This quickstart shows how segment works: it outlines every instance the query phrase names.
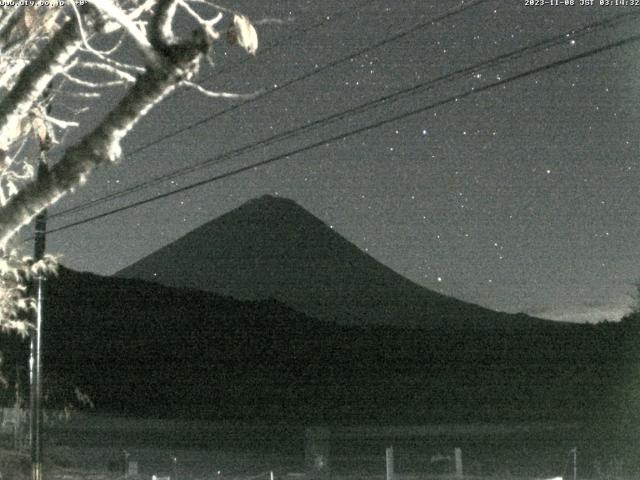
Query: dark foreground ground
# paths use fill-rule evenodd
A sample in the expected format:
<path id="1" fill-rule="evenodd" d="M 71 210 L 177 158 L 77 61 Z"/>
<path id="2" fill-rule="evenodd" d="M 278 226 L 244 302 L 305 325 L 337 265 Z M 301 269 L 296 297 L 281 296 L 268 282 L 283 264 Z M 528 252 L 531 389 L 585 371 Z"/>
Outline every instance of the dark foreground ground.
<path id="1" fill-rule="evenodd" d="M 271 480 L 296 480 L 305 478 L 305 427 L 301 425 L 278 424 L 262 425 L 233 423 L 138 419 L 103 416 L 76 416 L 69 421 L 48 426 L 45 435 L 45 478 L 59 480 L 93 479 L 112 480 L 123 478 L 125 460 L 138 462 L 139 479 L 149 479 L 154 475 L 184 480 Z M 334 477 L 357 478 L 383 478 L 385 473 L 385 449 L 393 445 L 396 471 L 400 478 L 437 478 L 450 475 L 453 469 L 453 452 L 455 447 L 461 448 L 465 476 L 489 478 L 519 478 L 538 479 L 561 477 L 572 480 L 574 472 L 573 447 L 577 447 L 576 464 L 578 477 L 610 480 L 635 477 L 637 471 L 631 458 L 634 448 L 632 440 L 601 438 L 576 424 L 532 423 L 502 425 L 472 424 L 390 427 L 331 427 L 329 461 Z M 8 474 L 0 471 L 3 479 L 19 480 L 19 474 Z M 11 455 L 8 449 L 0 451 L 0 456 L 5 460 Z"/>

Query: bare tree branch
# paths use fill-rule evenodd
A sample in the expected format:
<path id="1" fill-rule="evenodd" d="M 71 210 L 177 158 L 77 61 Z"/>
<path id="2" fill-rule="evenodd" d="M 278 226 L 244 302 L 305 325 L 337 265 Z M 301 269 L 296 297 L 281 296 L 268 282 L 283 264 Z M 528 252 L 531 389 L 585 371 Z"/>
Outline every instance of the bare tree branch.
<path id="1" fill-rule="evenodd" d="M 213 98 L 223 98 L 244 99 L 248 99 L 253 98 L 261 92 L 257 92 L 248 94 L 242 94 L 227 92 L 219 92 L 210 90 L 190 81 L 184 81 L 180 84 L 190 88 L 195 89 L 200 93 L 208 97 Z"/>
<path id="2" fill-rule="evenodd" d="M 131 38 L 133 39 L 149 65 L 157 68 L 160 63 L 157 53 L 152 46 L 148 39 L 131 18 L 124 13 L 119 7 L 109 0 L 91 0 L 94 6 L 121 25 Z"/>
<path id="3" fill-rule="evenodd" d="M 0 209 L 0 249 L 23 226 L 29 223 L 36 214 L 85 181 L 87 176 L 96 166 L 117 161 L 121 155 L 120 142 L 137 121 L 181 82 L 191 77 L 196 71 L 198 57 L 206 52 L 208 45 L 206 39 L 197 39 L 178 45 L 181 49 L 172 51 L 172 56 L 165 61 L 166 68 L 149 68 L 145 74 L 140 76 L 127 94 L 96 128 L 79 143 L 69 148 L 63 157 L 51 170 L 50 175 L 27 184 Z"/>
<path id="4" fill-rule="evenodd" d="M 253 55 L 257 47 L 257 34 L 246 16 L 204 0 L 90 0 L 90 4 L 78 9 L 73 4 L 53 9 L 30 7 L 0 12 L 0 329 L 11 329 L 26 333 L 31 327 L 23 315 L 34 305 L 25 288 L 26 279 L 44 269 L 51 271 L 56 261 L 50 258 L 34 263 L 24 259 L 12 245 L 18 230 L 29 223 L 34 216 L 83 183 L 94 168 L 120 160 L 121 141 L 144 115 L 178 86 L 184 85 L 210 97 L 243 98 L 248 96 L 205 89 L 192 81 L 210 49 L 212 42 L 221 36 L 215 28 L 224 13 L 234 15 L 227 37 Z M 124 95 L 91 131 L 74 144 L 61 151 L 61 158 L 46 175 L 34 176 L 33 164 L 39 161 L 33 147 L 41 153 L 62 142 L 70 129 L 80 125 L 80 117 L 88 108 L 88 99 L 100 97 L 100 92 L 90 91 L 101 87 L 125 87 Z M 178 10 L 197 26 L 191 38 L 181 39 L 174 34 L 173 25 Z M 120 59 L 119 46 L 132 42 L 142 53 L 142 62 Z M 98 33 L 107 41 L 112 33 L 121 36 L 108 50 L 95 49 L 90 43 Z M 216 11 L 210 18 L 201 15 L 190 3 L 204 4 Z M 65 115 L 51 113 L 51 105 L 64 110 Z"/>
<path id="5" fill-rule="evenodd" d="M 173 19 L 176 11 L 177 0 L 159 0 L 157 4 L 157 10 L 151 21 L 149 35 L 151 44 L 157 49 L 161 51 L 165 49 L 169 45 L 176 43 L 175 37 L 173 33 L 172 26 Z"/>
<path id="6" fill-rule="evenodd" d="M 7 43 L 12 32 L 17 24 L 20 20 L 21 16 L 24 15 L 24 9 L 20 8 L 9 9 L 9 13 L 5 14 L 0 22 L 0 48 L 4 48 Z"/>
<path id="7" fill-rule="evenodd" d="M 7 95 L 0 102 L 0 149 L 6 150 L 13 137 L 10 132 L 26 116 L 33 105 L 40 97 L 53 77 L 64 69 L 64 67 L 81 44 L 80 30 L 75 20 L 70 19 L 65 24 L 54 36 L 51 41 L 41 52 L 39 56 L 28 64 L 21 72 L 16 83 Z M 97 26 L 95 21 L 89 21 L 90 26 Z"/>

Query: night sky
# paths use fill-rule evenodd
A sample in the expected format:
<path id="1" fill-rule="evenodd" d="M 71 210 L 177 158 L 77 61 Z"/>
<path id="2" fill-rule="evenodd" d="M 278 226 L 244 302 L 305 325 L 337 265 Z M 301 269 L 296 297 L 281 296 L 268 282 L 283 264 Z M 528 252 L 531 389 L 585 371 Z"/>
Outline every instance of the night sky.
<path id="1" fill-rule="evenodd" d="M 376 259 L 424 287 L 497 310 L 528 313 L 547 318 L 577 321 L 617 320 L 633 302 L 634 283 L 640 278 L 640 199 L 640 169 L 637 161 L 640 82 L 640 41 L 614 48 L 486 89 L 512 76 L 639 34 L 640 6 L 525 6 L 525 0 L 468 1 L 404 0 L 292 0 L 288 1 L 234 0 L 232 6 L 256 21 L 262 50 L 249 59 L 239 47 L 215 45 L 215 68 L 206 68 L 199 77 L 206 88 L 243 93 L 267 90 L 318 69 L 315 74 L 129 156 L 121 164 L 97 171 L 84 187 L 52 208 L 53 214 L 240 147 L 361 104 L 563 34 L 565 38 L 556 45 L 484 68 L 478 68 L 401 98 L 267 146 L 82 211 L 50 219 L 51 229 L 357 129 L 432 104 L 420 113 L 173 196 L 49 235 L 48 250 L 62 255 L 61 262 L 71 268 L 109 275 L 250 199 L 266 194 L 290 197 Z M 180 90 L 144 119 L 124 143 L 128 152 L 243 101 L 206 98 L 192 90 Z M 421 23 L 426 26 L 329 69 L 323 66 Z M 625 13 L 630 15 L 616 23 L 581 31 L 582 27 Z M 472 6 L 433 25 L 429 22 L 463 5 Z M 91 110 L 93 115 L 113 97 L 108 95 Z"/>

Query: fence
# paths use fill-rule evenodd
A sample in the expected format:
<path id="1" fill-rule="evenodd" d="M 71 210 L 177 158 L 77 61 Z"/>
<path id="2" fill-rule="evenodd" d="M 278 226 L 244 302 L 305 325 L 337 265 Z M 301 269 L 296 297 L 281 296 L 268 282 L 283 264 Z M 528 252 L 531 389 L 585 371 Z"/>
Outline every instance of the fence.
<path id="1" fill-rule="evenodd" d="M 26 450 L 28 442 L 28 424 L 29 414 L 28 409 L 11 407 L 2 407 L 0 410 L 0 436 L 5 438 L 5 444 L 10 441 L 14 450 L 18 451 L 22 451 Z M 68 422 L 71 417 L 71 410 L 67 409 L 59 410 L 46 410 L 42 413 L 45 426 L 50 426 L 59 422 Z M 78 414 L 74 413 L 75 417 Z"/>
<path id="2" fill-rule="evenodd" d="M 12 408 L 0 408 L 0 435 L 11 438 L 12 447 L 18 451 L 24 450 L 26 448 L 28 429 L 28 417 L 26 409 Z"/>
<path id="3" fill-rule="evenodd" d="M 357 473 L 397 480 L 397 476 L 426 475 L 443 475 L 453 478 L 480 476 L 503 476 L 529 478 L 552 478 L 556 477 L 573 478 L 576 474 L 576 459 L 575 436 L 567 432 L 575 432 L 571 425 L 499 425 L 478 424 L 474 425 L 442 425 L 411 427 L 336 427 L 330 428 L 316 427 L 306 429 L 305 460 L 307 478 L 314 480 L 327 480 L 333 476 L 348 476 Z"/>

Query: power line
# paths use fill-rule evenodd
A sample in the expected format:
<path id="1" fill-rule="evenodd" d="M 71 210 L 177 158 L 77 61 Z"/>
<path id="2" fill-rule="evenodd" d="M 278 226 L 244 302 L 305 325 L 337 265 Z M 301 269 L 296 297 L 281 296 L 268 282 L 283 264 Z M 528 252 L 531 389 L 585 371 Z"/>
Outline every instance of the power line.
<path id="1" fill-rule="evenodd" d="M 523 58 L 525 54 L 531 54 L 557 45 L 566 42 L 567 34 L 563 33 L 555 36 L 518 49 L 449 73 L 367 102 L 347 110 L 325 116 L 309 123 L 223 153 L 199 163 L 178 169 L 172 172 L 158 176 L 138 184 L 62 211 L 49 217 L 66 216 L 64 215 L 87 209 L 101 203 L 128 195 L 135 192 L 170 179 L 175 178 L 224 161 L 248 152 L 297 135 L 309 129 L 323 127 L 343 118 L 363 112 L 388 102 L 394 102 L 400 99 L 424 90 L 429 90 L 439 83 L 445 81 L 452 81 L 469 73 L 485 69 L 508 61 Z M 591 32 L 598 28 L 608 27 L 624 20 L 639 16 L 640 12 L 633 12 L 619 15 L 572 30 L 571 35 L 574 39 Z"/>
<path id="2" fill-rule="evenodd" d="M 427 22 L 420 22 L 405 30 L 391 36 L 385 38 L 381 41 L 363 48 L 353 53 L 335 60 L 302 75 L 277 86 L 245 101 L 185 126 L 168 134 L 150 141 L 125 154 L 134 155 L 152 146 L 219 117 L 270 94 L 285 88 L 293 84 L 311 77 L 361 55 L 392 42 L 401 39 L 426 26 L 435 24 L 453 16 L 491 0 L 477 0 L 465 5 L 463 5 Z M 58 216 L 71 212 L 66 210 L 50 217 Z M 88 203 L 92 205 L 103 201 L 102 198 Z M 118 192 L 107 196 L 113 198 L 119 196 Z M 73 206 L 74 211 L 78 209 Z"/>
<path id="3" fill-rule="evenodd" d="M 304 33 L 324 25 L 330 21 L 334 21 L 339 18 L 352 11 L 356 7 L 350 6 L 350 7 L 329 16 L 325 16 L 322 20 L 306 27 L 298 29 L 289 35 L 267 46 L 260 49 L 261 56 L 289 42 Z M 153 145 L 197 126 L 208 121 L 213 118 L 199 120 L 194 124 L 188 125 L 183 129 L 155 139 L 147 144 L 141 146 L 130 152 L 125 152 L 125 154 L 133 155 Z M 249 56 L 245 56 L 233 65 L 227 68 L 223 67 L 215 73 L 219 75 L 235 70 L 241 65 L 253 59 Z M 51 217 L 60 216 L 70 212 L 70 210 L 51 215 Z M 227 111 L 218 112 L 215 116 L 223 115 L 234 109 L 232 108 Z M 96 203 L 100 203 L 104 200 L 101 198 L 96 200 Z M 363 0 L 363 3 L 368 3 L 368 0 Z M 254 100 L 257 98 L 253 98 L 249 100 Z M 92 200 L 91 204 L 95 203 Z M 242 104 L 237 106 L 239 108 Z"/>
<path id="4" fill-rule="evenodd" d="M 408 36 L 413 33 L 421 29 L 439 22 L 491 0 L 476 0 L 466 5 L 463 5 L 429 21 L 425 22 L 420 22 L 405 30 L 385 38 L 380 41 L 362 48 L 355 52 L 339 58 L 315 69 L 260 93 L 251 98 L 192 123 L 141 145 L 126 153 L 129 155 L 134 155 L 168 139 L 172 138 L 193 128 L 208 122 L 228 113 L 232 112 L 245 105 L 252 103 L 292 85 L 307 79 L 350 60 L 365 54 L 378 48 Z"/>
<path id="5" fill-rule="evenodd" d="M 599 54 L 612 49 L 622 47 L 640 41 L 640 35 L 635 35 L 625 39 L 602 46 L 585 52 L 516 74 L 507 78 L 479 87 L 464 92 L 400 114 L 322 140 L 269 158 L 207 179 L 196 182 L 181 188 L 142 200 L 47 231 L 47 233 L 55 233 L 146 204 L 226 178 L 314 149 L 324 145 L 356 135 L 427 111 L 506 84 L 526 77 L 559 67 L 575 61 Z"/>

